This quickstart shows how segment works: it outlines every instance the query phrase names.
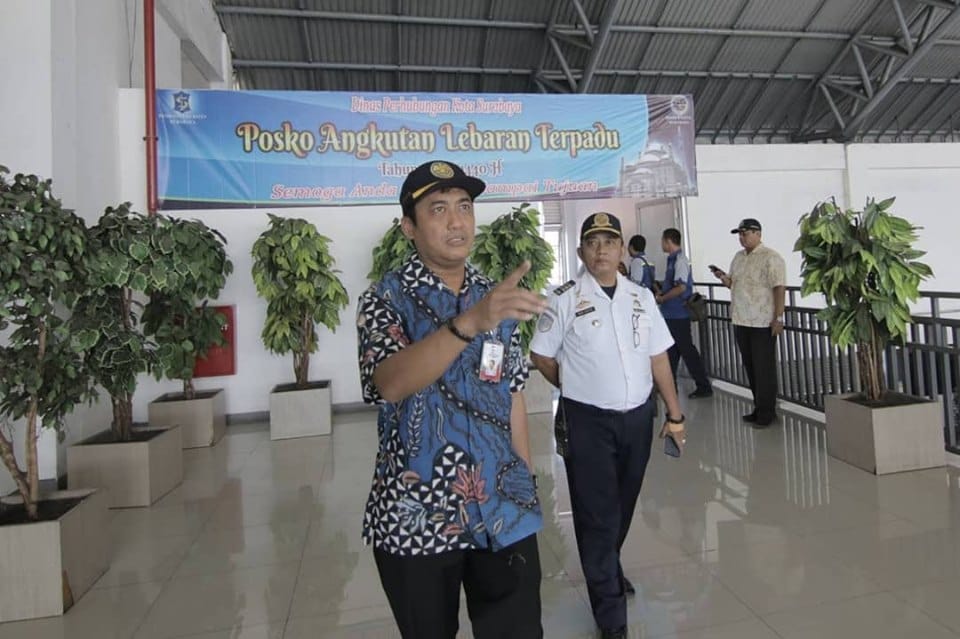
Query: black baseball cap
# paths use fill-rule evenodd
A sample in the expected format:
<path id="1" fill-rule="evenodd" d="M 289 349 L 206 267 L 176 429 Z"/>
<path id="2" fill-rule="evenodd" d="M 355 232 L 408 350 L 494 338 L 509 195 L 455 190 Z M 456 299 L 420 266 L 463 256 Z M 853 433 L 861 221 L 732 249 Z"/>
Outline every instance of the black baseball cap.
<path id="1" fill-rule="evenodd" d="M 751 230 L 762 231 L 762 226 L 758 220 L 751 218 L 745 218 L 739 223 L 738 227 L 731 230 L 731 234 L 736 234 L 746 230 Z"/>
<path id="2" fill-rule="evenodd" d="M 424 196 L 437 189 L 458 187 L 464 189 L 473 200 L 485 190 L 486 185 L 482 180 L 469 176 L 457 165 L 451 162 L 443 161 L 430 161 L 422 164 L 409 173 L 402 186 L 399 200 L 404 209 L 411 207 Z"/>
<path id="3" fill-rule="evenodd" d="M 611 214 L 604 212 L 597 212 L 587 217 L 582 226 L 580 236 L 581 241 L 591 234 L 599 232 L 604 232 L 612 234 L 622 238 L 621 224 L 618 218 Z"/>

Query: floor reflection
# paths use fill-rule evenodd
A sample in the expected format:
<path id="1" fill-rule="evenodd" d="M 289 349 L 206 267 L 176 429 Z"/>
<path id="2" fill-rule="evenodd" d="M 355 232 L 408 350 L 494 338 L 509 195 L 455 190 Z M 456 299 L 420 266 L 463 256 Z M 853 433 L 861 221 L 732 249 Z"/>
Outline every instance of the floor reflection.
<path id="1" fill-rule="evenodd" d="M 951 467 L 878 478 L 828 457 L 822 425 L 784 410 L 773 426 L 757 431 L 741 420 L 752 406 L 740 397 L 719 392 L 710 400 L 683 400 L 689 431 L 687 450 L 681 460 L 666 457 L 655 447 L 638 509 L 623 551 L 623 563 L 639 594 L 629 602 L 630 637 L 773 639 L 780 637 L 960 637 L 960 543 L 960 470 Z M 360 543 L 361 520 L 377 445 L 374 413 L 338 415 L 332 436 L 271 443 L 266 424 L 234 426 L 215 448 L 185 451 L 185 483 L 152 508 L 111 512 L 115 552 L 112 568 L 89 594 L 62 618 L 0 625 L 0 639 L 194 637 L 207 639 L 398 638 L 369 550 Z M 542 589 L 545 636 L 551 639 L 595 636 L 576 548 L 563 463 L 554 453 L 551 415 L 531 415 L 531 440 L 545 518 L 540 544 L 544 578 Z M 460 637 L 472 637 L 464 609 Z"/>

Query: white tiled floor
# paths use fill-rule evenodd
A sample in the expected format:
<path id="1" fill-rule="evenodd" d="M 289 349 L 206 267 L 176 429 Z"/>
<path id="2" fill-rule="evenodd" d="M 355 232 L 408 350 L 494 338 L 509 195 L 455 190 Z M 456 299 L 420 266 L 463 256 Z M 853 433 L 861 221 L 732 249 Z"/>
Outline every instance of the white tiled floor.
<path id="1" fill-rule="evenodd" d="M 688 639 L 960 638 L 960 469 L 949 468 L 877 478 L 826 456 L 823 431 L 813 423 L 785 414 L 779 425 L 756 432 L 739 420 L 749 407 L 736 397 L 718 393 L 713 399 L 687 402 L 690 439 L 685 457 L 674 461 L 655 451 L 622 561 L 639 594 L 629 602 L 630 636 Z M 0 625 L 0 639 L 112 639 L 180 637 L 199 639 L 370 639 L 398 637 L 369 550 L 360 542 L 360 523 L 376 446 L 374 413 L 338 416 L 332 437 L 271 442 L 265 425 L 235 426 L 215 448 L 185 451 L 185 483 L 153 507 L 112 512 L 114 557 L 110 571 L 64 617 Z M 562 463 L 553 453 L 549 415 L 535 415 L 530 422 L 547 524 L 540 537 L 544 581 L 542 585 L 545 637 L 553 639 L 595 636 L 578 560 Z M 460 636 L 471 637 L 465 613 Z"/>

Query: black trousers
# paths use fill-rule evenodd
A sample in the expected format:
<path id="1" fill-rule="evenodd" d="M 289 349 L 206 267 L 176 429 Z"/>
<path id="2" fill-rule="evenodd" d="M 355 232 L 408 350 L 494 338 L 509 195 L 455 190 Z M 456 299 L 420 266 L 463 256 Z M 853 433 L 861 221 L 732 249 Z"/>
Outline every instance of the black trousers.
<path id="1" fill-rule="evenodd" d="M 459 625 L 458 619 L 461 583 L 465 591 L 469 615 L 475 639 L 542 639 L 540 590 L 541 573 L 536 535 L 532 535 L 500 550 L 453 551 L 430 556 L 397 556 L 374 549 L 375 559 L 382 584 L 403 639 L 455 639 Z"/>
<path id="2" fill-rule="evenodd" d="M 776 356 L 776 338 L 769 327 L 747 327 L 734 325 L 734 332 L 753 395 L 757 422 L 774 420 L 776 413 L 777 383 Z"/>
<path id="3" fill-rule="evenodd" d="M 698 390 L 706 390 L 711 389 L 711 384 L 706 372 L 701 356 L 693 342 L 692 335 L 692 321 L 688 319 L 665 319 L 666 323 L 675 343 L 667 352 L 675 382 L 677 378 L 677 370 L 681 357 L 694 380 Z"/>
<path id="4" fill-rule="evenodd" d="M 599 627 L 615 629 L 627 624 L 626 606 L 620 550 L 628 533 L 650 455 L 653 433 L 653 399 L 630 412 L 620 413 L 605 410 L 564 398 L 562 402 L 569 433 L 569 452 L 565 461 L 578 549 L 595 620 Z"/>

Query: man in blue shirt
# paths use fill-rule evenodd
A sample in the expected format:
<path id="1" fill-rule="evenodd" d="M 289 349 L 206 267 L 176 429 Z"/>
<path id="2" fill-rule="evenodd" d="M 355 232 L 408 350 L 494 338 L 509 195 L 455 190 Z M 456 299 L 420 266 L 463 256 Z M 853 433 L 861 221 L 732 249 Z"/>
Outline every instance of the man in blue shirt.
<path id="1" fill-rule="evenodd" d="M 693 343 L 690 313 L 684 304 L 693 295 L 693 277 L 689 262 L 681 249 L 682 236 L 678 229 L 668 228 L 662 233 L 662 250 L 668 254 L 666 270 L 662 284 L 662 291 L 656 298 L 663 316 L 674 340 L 674 344 L 668 352 L 674 379 L 676 379 L 678 365 L 681 356 L 696 385 L 696 389 L 689 394 L 689 398 L 701 398 L 713 396 L 712 385 L 708 377 L 699 352 Z"/>
<path id="2" fill-rule="evenodd" d="M 423 164 L 409 174 L 401 189 L 402 229 L 417 250 L 405 264 L 370 287 L 360 298 L 357 319 L 361 381 L 365 402 L 380 404 L 378 424 L 379 449 L 364 521 L 364 540 L 372 545 L 383 588 L 404 639 L 455 639 L 462 583 L 475 638 L 541 639 L 539 586 L 540 570 L 536 536 L 543 523 L 530 461 L 526 409 L 521 391 L 528 374 L 520 345 L 518 322 L 532 318 L 547 306 L 541 297 L 516 286 L 530 266 L 528 262 L 496 286 L 467 263 L 475 232 L 473 200 L 486 186 L 451 162 L 436 161 Z"/>
<path id="3" fill-rule="evenodd" d="M 631 237 L 628 244 L 628 252 L 631 258 L 629 270 L 629 278 L 636 283 L 652 291 L 654 290 L 655 274 L 655 266 L 648 261 L 645 255 L 646 241 L 644 236 L 638 234 Z"/>

